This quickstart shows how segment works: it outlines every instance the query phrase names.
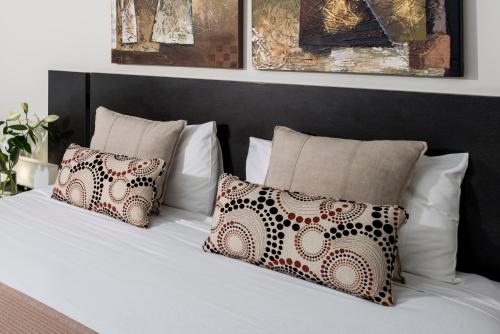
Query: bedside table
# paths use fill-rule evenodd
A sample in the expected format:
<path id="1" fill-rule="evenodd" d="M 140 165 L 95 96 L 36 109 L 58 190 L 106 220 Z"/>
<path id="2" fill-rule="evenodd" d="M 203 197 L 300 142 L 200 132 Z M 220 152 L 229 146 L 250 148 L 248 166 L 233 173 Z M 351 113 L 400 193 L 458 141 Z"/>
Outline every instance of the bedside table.
<path id="1" fill-rule="evenodd" d="M 14 169 L 17 181 L 18 193 L 12 195 L 7 191 L 4 195 L 0 195 L 0 198 L 5 197 L 10 197 L 30 190 L 48 186 L 55 183 L 55 179 L 58 171 L 58 165 L 50 164 L 26 157 L 20 157 L 18 163 Z"/>

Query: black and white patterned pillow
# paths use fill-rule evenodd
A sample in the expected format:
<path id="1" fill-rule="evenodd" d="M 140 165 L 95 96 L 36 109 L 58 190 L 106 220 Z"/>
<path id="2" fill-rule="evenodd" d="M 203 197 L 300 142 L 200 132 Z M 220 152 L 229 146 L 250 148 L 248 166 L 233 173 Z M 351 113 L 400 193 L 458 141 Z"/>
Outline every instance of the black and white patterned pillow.
<path id="1" fill-rule="evenodd" d="M 408 217 L 405 210 L 397 206 L 377 206 L 369 204 L 344 201 L 278 190 L 248 183 L 226 173 L 220 179 L 215 213 L 210 235 L 202 248 L 207 251 L 239 259 L 329 287 L 387 306 L 393 305 L 391 278 L 394 270 L 398 239 L 397 235 L 398 227 L 405 223 Z"/>
<path id="2" fill-rule="evenodd" d="M 165 169 L 165 162 L 160 159 L 140 159 L 117 155 L 109 154 L 72 144 L 67 149 L 60 167 L 53 193 L 52 198 L 83 208 L 110 216 L 130 224 L 140 227 L 147 227 L 149 223 L 149 214 L 153 204 L 153 200 L 156 193 L 156 184 Z"/>

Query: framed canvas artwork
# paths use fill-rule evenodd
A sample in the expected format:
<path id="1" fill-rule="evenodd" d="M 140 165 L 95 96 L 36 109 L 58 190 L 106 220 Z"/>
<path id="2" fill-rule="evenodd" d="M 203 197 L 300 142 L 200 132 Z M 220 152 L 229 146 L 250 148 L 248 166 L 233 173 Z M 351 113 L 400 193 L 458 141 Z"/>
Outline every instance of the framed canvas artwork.
<path id="1" fill-rule="evenodd" d="M 253 0 L 252 47 L 252 60 L 255 68 L 265 70 L 311 71 L 353 73 L 384 74 L 441 77 L 463 77 L 462 40 L 461 28 L 462 0 Z"/>
<path id="2" fill-rule="evenodd" d="M 242 21 L 242 0 L 111 0 L 112 12 L 112 63 L 124 64 L 167 65 L 223 68 L 243 68 Z"/>

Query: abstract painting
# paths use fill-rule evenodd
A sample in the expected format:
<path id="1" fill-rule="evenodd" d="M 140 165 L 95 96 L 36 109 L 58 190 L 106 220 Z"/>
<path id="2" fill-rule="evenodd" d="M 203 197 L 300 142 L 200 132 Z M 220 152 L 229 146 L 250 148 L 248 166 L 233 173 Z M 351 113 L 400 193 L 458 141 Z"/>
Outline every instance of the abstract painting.
<path id="1" fill-rule="evenodd" d="M 112 44 L 112 63 L 125 64 L 164 65 L 224 68 L 243 68 L 242 21 L 242 0 L 111 0 L 112 10 L 112 28 L 111 32 Z"/>
<path id="2" fill-rule="evenodd" d="M 254 68 L 264 70 L 305 71 L 405 75 L 440 77 L 456 77 L 463 76 L 461 21 L 462 0 L 253 0 L 252 47 L 252 59 Z"/>

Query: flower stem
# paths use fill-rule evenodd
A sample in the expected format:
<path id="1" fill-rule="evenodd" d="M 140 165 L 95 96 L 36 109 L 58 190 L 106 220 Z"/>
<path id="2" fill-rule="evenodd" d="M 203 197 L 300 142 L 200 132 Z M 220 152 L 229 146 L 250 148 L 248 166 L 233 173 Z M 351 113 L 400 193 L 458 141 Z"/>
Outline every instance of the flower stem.
<path id="1" fill-rule="evenodd" d="M 18 190 L 16 180 L 15 180 L 12 172 L 9 172 L 10 187 L 10 191 L 12 195 L 17 194 Z"/>

